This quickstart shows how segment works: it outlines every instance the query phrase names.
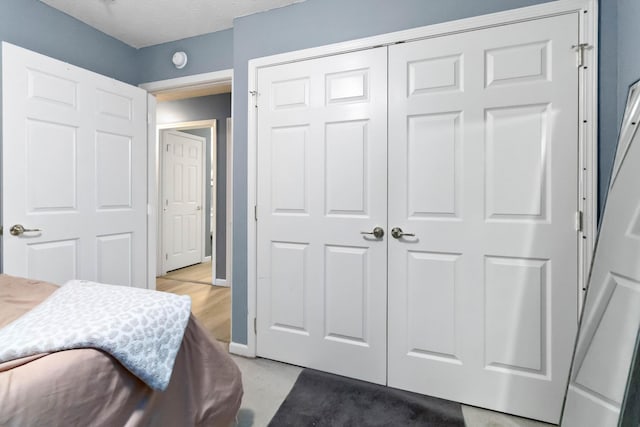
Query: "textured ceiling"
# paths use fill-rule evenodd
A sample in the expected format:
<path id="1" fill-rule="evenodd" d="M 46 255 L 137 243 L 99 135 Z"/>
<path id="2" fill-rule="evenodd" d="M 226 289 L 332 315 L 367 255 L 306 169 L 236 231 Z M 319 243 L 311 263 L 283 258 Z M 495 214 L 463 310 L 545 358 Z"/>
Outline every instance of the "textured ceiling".
<path id="1" fill-rule="evenodd" d="M 139 48 L 231 28 L 234 18 L 289 5 L 305 0 L 41 0 L 42 2 L 71 16 L 135 48 Z"/>

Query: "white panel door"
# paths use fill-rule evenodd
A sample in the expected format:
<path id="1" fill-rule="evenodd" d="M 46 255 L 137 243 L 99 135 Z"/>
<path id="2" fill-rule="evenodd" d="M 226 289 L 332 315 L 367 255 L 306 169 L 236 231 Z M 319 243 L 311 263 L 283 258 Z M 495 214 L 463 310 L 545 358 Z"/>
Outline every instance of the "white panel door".
<path id="1" fill-rule="evenodd" d="M 389 386 L 552 422 L 559 419 L 576 329 L 578 245 L 575 221 L 578 181 L 578 99 L 577 68 L 571 46 L 578 43 L 578 16 L 573 14 L 390 46 L 389 51 L 389 228 L 398 227 L 410 235 L 389 239 Z"/>
<path id="2" fill-rule="evenodd" d="M 627 143 L 618 147 L 618 155 L 626 154 L 620 163 L 609 191 L 600 230 L 578 342 L 562 421 L 562 425 L 568 427 L 596 426 L 601 427 L 617 427 L 640 323 L 640 185 L 640 133 L 636 133 L 627 150 Z"/>
<path id="3" fill-rule="evenodd" d="M 146 91 L 88 71 L 3 42 L 3 248 L 5 273 L 62 284 L 71 279 L 85 279 L 130 286 L 147 287 L 147 192 Z M 21 224 L 27 231 L 13 235 L 10 228 Z"/>
<path id="4" fill-rule="evenodd" d="M 260 356 L 383 384 L 386 380 L 386 237 L 361 234 L 386 225 L 386 80 L 386 48 L 369 50 L 260 69 L 258 73 L 258 218 L 257 351 Z"/>
<path id="5" fill-rule="evenodd" d="M 203 149 L 205 142 L 205 138 L 173 130 L 162 131 L 163 157 L 163 246 L 165 251 L 164 270 L 169 271 L 202 262 L 202 250 L 203 240 L 202 225 L 203 187 L 204 177 L 202 168 L 203 162 Z"/>

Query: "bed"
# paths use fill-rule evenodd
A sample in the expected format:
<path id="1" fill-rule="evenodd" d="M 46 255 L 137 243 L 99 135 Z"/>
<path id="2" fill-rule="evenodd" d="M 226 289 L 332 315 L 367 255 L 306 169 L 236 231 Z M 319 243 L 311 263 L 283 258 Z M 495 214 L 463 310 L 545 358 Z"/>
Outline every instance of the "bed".
<path id="1" fill-rule="evenodd" d="M 32 355 L 0 364 L 0 426 L 231 426 L 240 406 L 243 391 L 239 370 L 224 348 L 212 339 L 191 314 L 188 321 L 166 391 L 157 391 L 149 387 L 111 356 L 101 350 L 86 348 Z M 52 294 L 59 287 L 44 282 L 0 275 L 0 329 L 28 312 Z"/>

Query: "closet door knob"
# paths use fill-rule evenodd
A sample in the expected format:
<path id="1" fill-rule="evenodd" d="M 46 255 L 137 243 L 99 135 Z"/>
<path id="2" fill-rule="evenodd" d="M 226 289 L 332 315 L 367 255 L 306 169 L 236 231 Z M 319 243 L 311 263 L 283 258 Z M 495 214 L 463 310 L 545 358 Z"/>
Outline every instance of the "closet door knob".
<path id="1" fill-rule="evenodd" d="M 366 235 L 372 235 L 376 238 L 379 239 L 383 237 L 384 235 L 384 231 L 382 228 L 378 226 L 373 229 L 373 231 L 369 232 L 361 232 L 361 234 Z"/>
<path id="2" fill-rule="evenodd" d="M 26 232 L 39 232 L 43 230 L 35 228 L 33 229 L 27 229 L 23 226 L 20 224 L 15 224 L 17 225 L 13 225 L 10 229 L 10 234 L 14 236 L 20 236 Z"/>
<path id="3" fill-rule="evenodd" d="M 409 236 L 411 237 L 416 235 L 412 233 L 404 233 L 401 228 L 397 227 L 394 227 L 391 231 L 392 237 L 399 239 L 405 236 Z"/>

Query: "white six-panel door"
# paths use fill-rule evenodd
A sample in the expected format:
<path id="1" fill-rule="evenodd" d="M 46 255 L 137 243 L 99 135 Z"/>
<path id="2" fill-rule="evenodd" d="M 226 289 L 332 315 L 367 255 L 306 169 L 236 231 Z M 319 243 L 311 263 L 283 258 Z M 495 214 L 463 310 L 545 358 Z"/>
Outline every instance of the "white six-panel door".
<path id="1" fill-rule="evenodd" d="M 258 355 L 383 384 L 386 380 L 386 235 L 380 238 L 362 233 L 386 224 L 386 49 L 382 48 L 267 68 L 258 73 L 258 238 Z"/>
<path id="2" fill-rule="evenodd" d="M 602 221 L 578 340 L 562 422 L 562 426 L 571 427 L 593 426 L 604 427 L 617 427 L 640 324 L 640 184 L 640 133 L 636 133 L 632 141 L 623 140 L 618 150 L 610 188 Z"/>
<path id="3" fill-rule="evenodd" d="M 578 41 L 578 18 L 572 14 L 391 46 L 389 50 L 389 225 L 416 235 L 389 240 L 389 386 L 553 422 L 559 419 L 576 329 L 578 244 L 575 222 L 577 208 L 578 148 L 578 69 L 570 47 Z"/>
<path id="4" fill-rule="evenodd" d="M 412 391 L 553 422 L 559 419 L 577 324 L 578 237 L 575 226 L 578 196 L 578 71 L 572 46 L 578 41 L 578 16 L 571 14 L 389 46 L 387 63 L 384 48 L 264 68 L 258 70 L 257 345 L 258 355 L 372 381 Z M 375 240 L 358 233 L 384 227 L 385 237 Z M 411 235 L 391 237 L 394 227 Z"/>
<path id="5" fill-rule="evenodd" d="M 164 270 L 169 271 L 202 262 L 202 246 L 203 242 L 202 223 L 203 208 L 202 187 L 204 179 L 202 167 L 203 161 L 203 149 L 205 142 L 205 138 L 173 130 L 166 130 L 161 132 L 163 154 L 163 246 L 165 253 Z"/>
<path id="6" fill-rule="evenodd" d="M 75 278 L 146 288 L 147 260 L 147 144 L 146 137 L 147 115 L 146 92 L 138 88 L 3 42 L 3 237 L 4 273 L 49 281 L 60 284 Z M 18 223 L 27 229 L 39 229 L 14 236 L 9 230 Z"/>

